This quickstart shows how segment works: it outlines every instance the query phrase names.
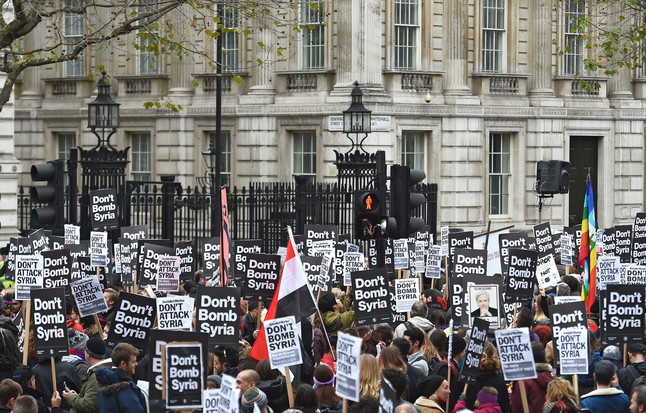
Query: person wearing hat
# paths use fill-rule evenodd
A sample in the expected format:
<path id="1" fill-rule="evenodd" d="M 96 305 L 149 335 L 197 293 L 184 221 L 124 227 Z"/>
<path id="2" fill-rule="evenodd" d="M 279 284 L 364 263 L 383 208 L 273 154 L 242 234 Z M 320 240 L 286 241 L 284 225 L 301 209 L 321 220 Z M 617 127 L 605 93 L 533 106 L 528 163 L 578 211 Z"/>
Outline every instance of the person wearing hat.
<path id="1" fill-rule="evenodd" d="M 622 356 L 618 347 L 614 345 L 609 345 L 603 350 L 602 359 L 604 360 L 608 360 L 619 370 L 623 368 Z"/>
<path id="2" fill-rule="evenodd" d="M 273 413 L 273 411 L 268 405 L 267 398 L 265 394 L 260 390 L 257 387 L 253 386 L 244 391 L 241 396 L 240 413 L 254 413 L 254 405 L 258 406 L 261 413 Z"/>
<path id="3" fill-rule="evenodd" d="M 449 385 L 445 377 L 435 375 L 431 375 L 418 382 L 417 387 L 422 396 L 418 397 L 414 404 L 416 406 L 420 409 L 422 413 L 444 413 L 444 408 L 448 399 L 450 394 Z"/>
<path id="4" fill-rule="evenodd" d="M 633 382 L 642 375 L 646 375 L 646 350 L 646 345 L 639 342 L 629 343 L 627 350 L 627 354 L 630 364 L 616 372 L 619 379 L 619 384 L 624 393 L 630 398 Z"/>
<path id="5" fill-rule="evenodd" d="M 485 386 L 478 392 L 473 413 L 502 413 L 502 409 L 498 402 L 498 391 L 496 388 L 489 386 Z M 466 409 L 466 395 L 461 395 L 456 404 L 453 413 L 460 412 Z"/>
<path id="6" fill-rule="evenodd" d="M 35 389 L 35 381 L 32 369 L 29 365 L 20 365 L 14 370 L 11 379 L 21 386 L 23 395 L 30 395 L 36 400 L 38 407 L 38 413 L 49 413 L 49 410 L 41 392 Z"/>
<path id="7" fill-rule="evenodd" d="M 332 292 L 324 292 L 318 300 L 318 306 L 322 316 L 322 320 L 326 329 L 328 336 L 351 327 L 354 321 L 354 311 L 352 308 L 352 296 L 349 294 L 345 296 L 343 304 Z"/>
<path id="8" fill-rule="evenodd" d="M 260 304 L 258 301 L 248 300 L 247 312 L 242 319 L 243 325 L 242 334 L 242 338 L 247 341 L 251 345 L 253 345 L 257 336 L 259 332 L 258 327 L 259 323 L 258 322 L 260 315 Z"/>
<path id="9" fill-rule="evenodd" d="M 588 408 L 591 413 L 629 413 L 630 401 L 627 395 L 623 393 L 621 389 L 617 387 L 618 381 L 616 368 L 613 364 L 606 360 L 601 360 L 595 367 L 594 377 L 597 389 L 581 396 L 580 409 Z"/>
<path id="10" fill-rule="evenodd" d="M 219 389 L 221 385 L 222 377 L 219 375 L 210 375 L 208 376 L 207 377 L 207 389 Z"/>
<path id="11" fill-rule="evenodd" d="M 75 391 L 68 388 L 63 389 L 62 395 L 71 407 L 71 412 L 82 413 L 96 413 L 99 411 L 97 391 L 98 385 L 95 373 L 99 367 L 112 367 L 111 359 L 106 358 L 106 346 L 99 336 L 94 336 L 87 340 L 84 349 L 86 360 L 90 366 L 86 377 L 78 394 Z"/>

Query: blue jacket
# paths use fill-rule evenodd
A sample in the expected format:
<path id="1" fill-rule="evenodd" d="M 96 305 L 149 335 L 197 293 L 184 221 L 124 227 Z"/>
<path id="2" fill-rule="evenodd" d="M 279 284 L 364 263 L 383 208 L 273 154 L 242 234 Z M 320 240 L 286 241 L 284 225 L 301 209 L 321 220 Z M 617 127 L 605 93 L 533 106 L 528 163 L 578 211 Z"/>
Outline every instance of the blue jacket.
<path id="1" fill-rule="evenodd" d="M 110 368 L 102 367 L 96 370 L 96 377 L 98 385 L 98 395 L 99 411 L 103 413 L 146 413 L 146 401 L 141 391 L 134 383 L 131 376 L 122 369 L 118 368 L 108 369 Z"/>
<path id="2" fill-rule="evenodd" d="M 580 408 L 589 408 L 591 413 L 630 413 L 629 407 L 630 403 L 629 397 L 625 395 L 621 389 L 612 387 L 605 389 L 598 389 L 581 396 Z"/>

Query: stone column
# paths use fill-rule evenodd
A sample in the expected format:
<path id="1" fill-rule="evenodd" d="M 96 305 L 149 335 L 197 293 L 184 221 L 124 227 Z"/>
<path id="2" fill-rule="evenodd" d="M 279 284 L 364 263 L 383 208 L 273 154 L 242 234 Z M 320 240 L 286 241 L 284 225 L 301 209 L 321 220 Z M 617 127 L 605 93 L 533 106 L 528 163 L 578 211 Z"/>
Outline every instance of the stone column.
<path id="1" fill-rule="evenodd" d="M 467 83 L 467 24 L 468 0 L 450 0 L 445 2 L 444 7 L 445 34 L 446 38 L 445 46 L 446 66 L 446 84 L 444 90 L 444 95 L 468 95 L 470 92 Z"/>
<path id="2" fill-rule="evenodd" d="M 20 96 L 21 106 L 33 108 L 39 108 L 42 106 L 43 92 L 43 87 L 41 84 L 41 77 L 42 69 L 39 67 L 31 67 L 23 71 L 22 75 L 23 83 L 22 92 Z M 27 51 L 36 49 L 41 47 L 42 39 L 45 36 L 43 24 L 39 24 L 31 33 L 26 36 L 26 41 L 25 50 Z"/>
<path id="3" fill-rule="evenodd" d="M 554 92 L 552 85 L 552 35 L 551 31 L 552 21 L 551 17 L 552 11 L 552 6 L 550 2 L 530 1 L 530 31 L 529 35 L 530 43 L 530 66 L 529 93 L 530 97 L 554 97 Z"/>

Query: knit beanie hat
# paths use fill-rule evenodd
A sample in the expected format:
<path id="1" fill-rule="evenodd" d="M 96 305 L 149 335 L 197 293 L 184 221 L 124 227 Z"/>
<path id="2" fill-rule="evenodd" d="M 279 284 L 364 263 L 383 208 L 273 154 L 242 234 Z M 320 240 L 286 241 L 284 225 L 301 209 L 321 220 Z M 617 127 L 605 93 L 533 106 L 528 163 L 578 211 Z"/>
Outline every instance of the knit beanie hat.
<path id="1" fill-rule="evenodd" d="M 89 356 L 98 359 L 106 359 L 106 346 L 103 340 L 98 336 L 94 336 L 88 340 L 86 345 L 85 350 Z"/>
<path id="2" fill-rule="evenodd" d="M 435 393 L 440 387 L 445 379 L 443 376 L 434 375 L 430 375 L 421 380 L 417 384 L 417 388 L 420 394 L 425 397 L 429 397 Z"/>
<path id="3" fill-rule="evenodd" d="M 320 312 L 322 313 L 335 310 L 333 309 L 334 305 L 336 305 L 336 297 L 333 293 L 329 292 L 324 292 L 319 299 L 318 304 Z"/>
<path id="4" fill-rule="evenodd" d="M 263 392 L 256 387 L 251 387 L 244 392 L 241 398 L 241 403 L 242 411 L 247 412 L 252 412 L 255 404 L 262 410 L 264 409 L 267 404 L 267 398 L 264 392 Z"/>
<path id="5" fill-rule="evenodd" d="M 618 347 L 614 345 L 609 345 L 604 349 L 603 354 L 603 359 L 606 360 L 612 360 L 621 361 L 622 359 L 620 352 Z"/>
<path id="6" fill-rule="evenodd" d="M 487 393 L 482 390 L 480 390 L 477 395 L 477 399 L 481 404 L 490 403 L 497 403 L 498 401 L 498 396 Z"/>
<path id="7" fill-rule="evenodd" d="M 72 328 L 68 328 L 68 336 L 69 348 L 72 349 L 83 350 L 88 340 L 88 336 L 87 335 Z"/>
<path id="8" fill-rule="evenodd" d="M 223 378 L 219 375 L 209 375 L 207 378 L 207 382 L 211 382 L 215 383 L 218 387 L 220 387 L 222 379 Z"/>

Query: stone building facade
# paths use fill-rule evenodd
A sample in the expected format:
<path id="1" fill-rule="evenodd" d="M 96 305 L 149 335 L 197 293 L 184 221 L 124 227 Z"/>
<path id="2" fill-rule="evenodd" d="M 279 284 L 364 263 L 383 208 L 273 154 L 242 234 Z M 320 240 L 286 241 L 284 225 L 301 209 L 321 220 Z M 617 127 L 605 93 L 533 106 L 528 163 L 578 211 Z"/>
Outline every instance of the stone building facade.
<path id="1" fill-rule="evenodd" d="M 294 175 L 308 174 L 317 181 L 336 180 L 335 150 L 346 151 L 349 143 L 335 121 L 349 105 L 353 81 L 360 83 L 365 107 L 372 110 L 374 129 L 363 145 L 370 152 L 385 150 L 388 163 L 402 163 L 426 171 L 426 181 L 439 183 L 438 224 L 482 231 L 491 220 L 493 227 L 508 225 L 524 228 L 539 222 L 538 198 L 535 193 L 536 163 L 541 160 L 562 160 L 572 162 L 571 192 L 547 200 L 539 219 L 558 227 L 580 221 L 585 180 L 589 170 L 596 190 L 597 219 L 601 228 L 630 222 L 644 204 L 644 128 L 646 89 L 646 71 L 623 69 L 612 79 L 583 71 L 582 58 L 595 51 L 584 49 L 581 34 L 570 22 L 587 11 L 585 2 L 566 0 L 558 2 L 527 0 L 405 0 L 317 1 L 319 8 L 308 7 L 315 0 L 303 0 L 292 14 L 300 31 L 260 32 L 248 39 L 231 32 L 225 37 L 223 119 L 225 180 L 240 187 L 251 181 L 292 181 Z M 86 51 L 81 62 L 32 69 L 24 74 L 15 102 L 15 155 L 22 167 L 21 185 L 29 185 L 29 165 L 64 156 L 70 146 L 92 147 L 97 141 L 86 128 L 87 103 L 94 98 L 96 80 L 86 79 L 96 65 L 103 65 L 112 79 L 113 98 L 121 104 L 121 126 L 111 143 L 120 148 L 131 146 L 130 179 L 157 179 L 161 175 L 175 175 L 179 182 L 190 185 L 207 171 L 201 155 L 215 129 L 214 71 L 202 60 L 160 58 L 154 62 L 130 45 L 137 39 L 133 35 L 110 47 Z M 143 104 L 163 97 L 185 108 L 179 112 L 143 108 Z M 213 55 L 214 42 L 205 38 L 193 38 L 207 54 Z M 236 12 L 228 10 L 227 25 L 237 26 Z M 44 26 L 29 41 L 47 35 Z M 177 36 L 194 36 L 186 26 Z M 233 75 L 241 76 L 245 83 L 234 82 Z M 275 53 L 282 46 L 282 58 Z"/>

